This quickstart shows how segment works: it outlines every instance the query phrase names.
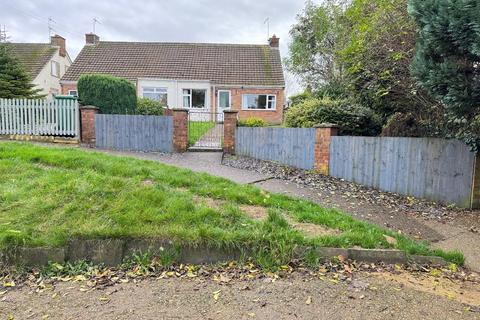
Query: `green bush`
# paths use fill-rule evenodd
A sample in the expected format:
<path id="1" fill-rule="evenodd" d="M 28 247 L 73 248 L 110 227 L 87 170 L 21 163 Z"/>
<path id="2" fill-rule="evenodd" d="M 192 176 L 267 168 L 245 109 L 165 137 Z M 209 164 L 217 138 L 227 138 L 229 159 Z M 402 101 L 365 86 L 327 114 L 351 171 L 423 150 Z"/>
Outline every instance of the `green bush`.
<path id="1" fill-rule="evenodd" d="M 265 121 L 263 119 L 252 117 L 251 117 L 244 120 L 241 120 L 238 122 L 238 126 L 245 127 L 264 127 L 267 125 Z"/>
<path id="2" fill-rule="evenodd" d="M 136 114 L 145 115 L 153 115 L 160 116 L 164 114 L 164 108 L 167 106 L 162 105 L 160 101 L 154 100 L 147 98 L 138 98 L 137 101 Z"/>
<path id="3" fill-rule="evenodd" d="M 137 98 L 135 86 L 130 81 L 112 76 L 99 74 L 87 74 L 81 76 L 77 84 L 79 99 L 83 105 L 92 105 L 98 107 L 101 113 L 108 114 L 133 114 L 135 111 Z"/>
<path id="4" fill-rule="evenodd" d="M 312 98 L 289 108 L 285 116 L 285 124 L 289 127 L 297 127 L 306 128 L 314 126 L 321 123 L 333 123 L 339 125 L 341 134 L 348 135 L 363 135 L 370 136 L 379 134 L 381 128 L 380 121 L 371 109 L 365 108 L 348 100 L 333 100 L 329 98 L 318 99 Z"/>

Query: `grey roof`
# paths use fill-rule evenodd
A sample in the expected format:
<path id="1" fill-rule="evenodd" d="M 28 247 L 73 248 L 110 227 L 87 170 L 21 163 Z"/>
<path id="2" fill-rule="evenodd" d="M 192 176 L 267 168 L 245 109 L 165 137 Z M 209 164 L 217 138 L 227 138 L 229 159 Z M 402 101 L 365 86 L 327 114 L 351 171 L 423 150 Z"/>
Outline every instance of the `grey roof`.
<path id="1" fill-rule="evenodd" d="M 129 42 L 107 42 L 101 41 L 94 45 L 86 45 L 63 77 L 63 81 L 75 81 L 84 73 L 101 73 L 120 77 L 134 81 L 139 78 L 149 78 L 189 80 L 209 80 L 217 84 L 240 85 L 284 86 L 284 79 L 282 65 L 279 50 L 266 45 L 218 44 L 196 43 Z"/>
<path id="2" fill-rule="evenodd" d="M 45 65 L 52 57 L 59 48 L 54 47 L 47 43 L 7 43 L 7 46 L 11 48 L 12 52 L 20 61 L 31 75 L 33 79 L 38 75 Z"/>

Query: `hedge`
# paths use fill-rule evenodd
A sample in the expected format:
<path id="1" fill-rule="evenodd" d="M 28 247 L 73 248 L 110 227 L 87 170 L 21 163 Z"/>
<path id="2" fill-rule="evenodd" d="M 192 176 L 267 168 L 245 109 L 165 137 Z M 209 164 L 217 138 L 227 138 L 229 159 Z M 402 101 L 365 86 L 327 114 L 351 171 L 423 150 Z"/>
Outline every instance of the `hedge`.
<path id="1" fill-rule="evenodd" d="M 160 101 L 154 100 L 147 98 L 138 98 L 137 102 L 136 113 L 136 114 L 143 115 L 151 115 L 160 116 L 164 114 L 164 109 L 166 108 Z"/>
<path id="2" fill-rule="evenodd" d="M 81 76 L 77 84 L 78 93 L 80 102 L 84 105 L 92 105 L 98 107 L 101 113 L 108 114 L 133 114 L 135 111 L 137 98 L 134 84 L 127 80 L 107 75 L 99 74 L 87 74 Z"/>
<path id="3" fill-rule="evenodd" d="M 341 134 L 348 135 L 360 135 L 369 136 L 378 135 L 381 130 L 380 121 L 371 109 L 365 108 L 347 99 L 339 100 L 335 100 L 328 98 L 319 99 L 311 98 L 289 108 L 285 115 L 285 125 L 288 127 L 301 127 L 306 128 L 314 126 L 321 123 L 333 123 L 339 125 Z"/>

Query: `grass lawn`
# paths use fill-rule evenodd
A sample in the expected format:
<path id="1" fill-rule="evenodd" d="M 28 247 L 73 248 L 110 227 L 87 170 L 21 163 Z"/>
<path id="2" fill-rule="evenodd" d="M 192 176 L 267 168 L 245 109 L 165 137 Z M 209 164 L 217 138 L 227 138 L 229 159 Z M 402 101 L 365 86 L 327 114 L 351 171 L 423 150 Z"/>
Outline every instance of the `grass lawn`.
<path id="1" fill-rule="evenodd" d="M 193 121 L 189 121 L 189 138 L 188 136 L 189 141 L 189 145 L 193 145 L 209 130 L 215 127 L 215 123 L 212 121 L 205 122 Z"/>
<path id="2" fill-rule="evenodd" d="M 457 263 L 463 263 L 462 253 L 432 250 L 424 243 L 417 242 L 404 236 L 355 219 L 337 210 L 322 208 L 314 203 L 277 194 L 269 194 L 253 186 L 236 184 L 228 180 L 165 165 L 155 162 L 88 152 L 72 148 L 43 147 L 27 143 L 0 142 L 0 243 L 0 247 L 19 245 L 40 246 L 61 246 L 71 237 L 99 238 L 140 237 L 154 237 L 171 239 L 180 244 L 216 246 L 234 248 L 250 248 L 254 253 L 254 260 L 265 266 L 279 265 L 288 262 L 295 247 L 299 245 L 343 247 L 359 246 L 365 248 L 398 248 L 412 254 L 438 255 Z M 338 234 L 308 237 L 292 227 L 288 220 L 321 225 L 338 230 Z M 253 219 L 240 208 L 245 205 L 261 208 L 268 213 L 265 219 Z M 388 235 L 398 240 L 396 246 L 387 242 L 384 235 Z"/>

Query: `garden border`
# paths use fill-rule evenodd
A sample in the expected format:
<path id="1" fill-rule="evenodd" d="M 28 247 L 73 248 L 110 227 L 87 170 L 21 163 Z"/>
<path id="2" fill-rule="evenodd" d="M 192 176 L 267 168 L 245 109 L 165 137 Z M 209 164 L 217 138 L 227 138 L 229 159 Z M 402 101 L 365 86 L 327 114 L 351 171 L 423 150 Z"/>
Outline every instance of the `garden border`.
<path id="1" fill-rule="evenodd" d="M 148 252 L 155 256 L 159 256 L 163 253 L 171 251 L 176 252 L 175 262 L 186 264 L 211 264 L 222 263 L 240 259 L 249 255 L 241 249 L 230 249 L 214 247 L 181 245 L 169 240 L 159 239 L 72 239 L 66 246 L 57 248 L 49 247 L 18 247 L 0 251 L 0 262 L 7 265 L 34 267 L 46 265 L 50 262 L 61 263 L 72 261 L 86 260 L 96 264 L 102 264 L 108 266 L 116 266 L 121 264 L 125 258 L 130 257 L 136 253 Z M 374 263 L 383 262 L 389 264 L 405 264 L 410 262 L 429 265 L 448 265 L 442 257 L 434 256 L 408 255 L 403 251 L 392 249 L 331 248 L 327 247 L 314 248 L 314 253 L 323 261 L 330 261 L 341 256 L 346 259 L 367 263 Z M 293 256 L 298 257 L 312 248 L 305 247 L 296 249 Z"/>

